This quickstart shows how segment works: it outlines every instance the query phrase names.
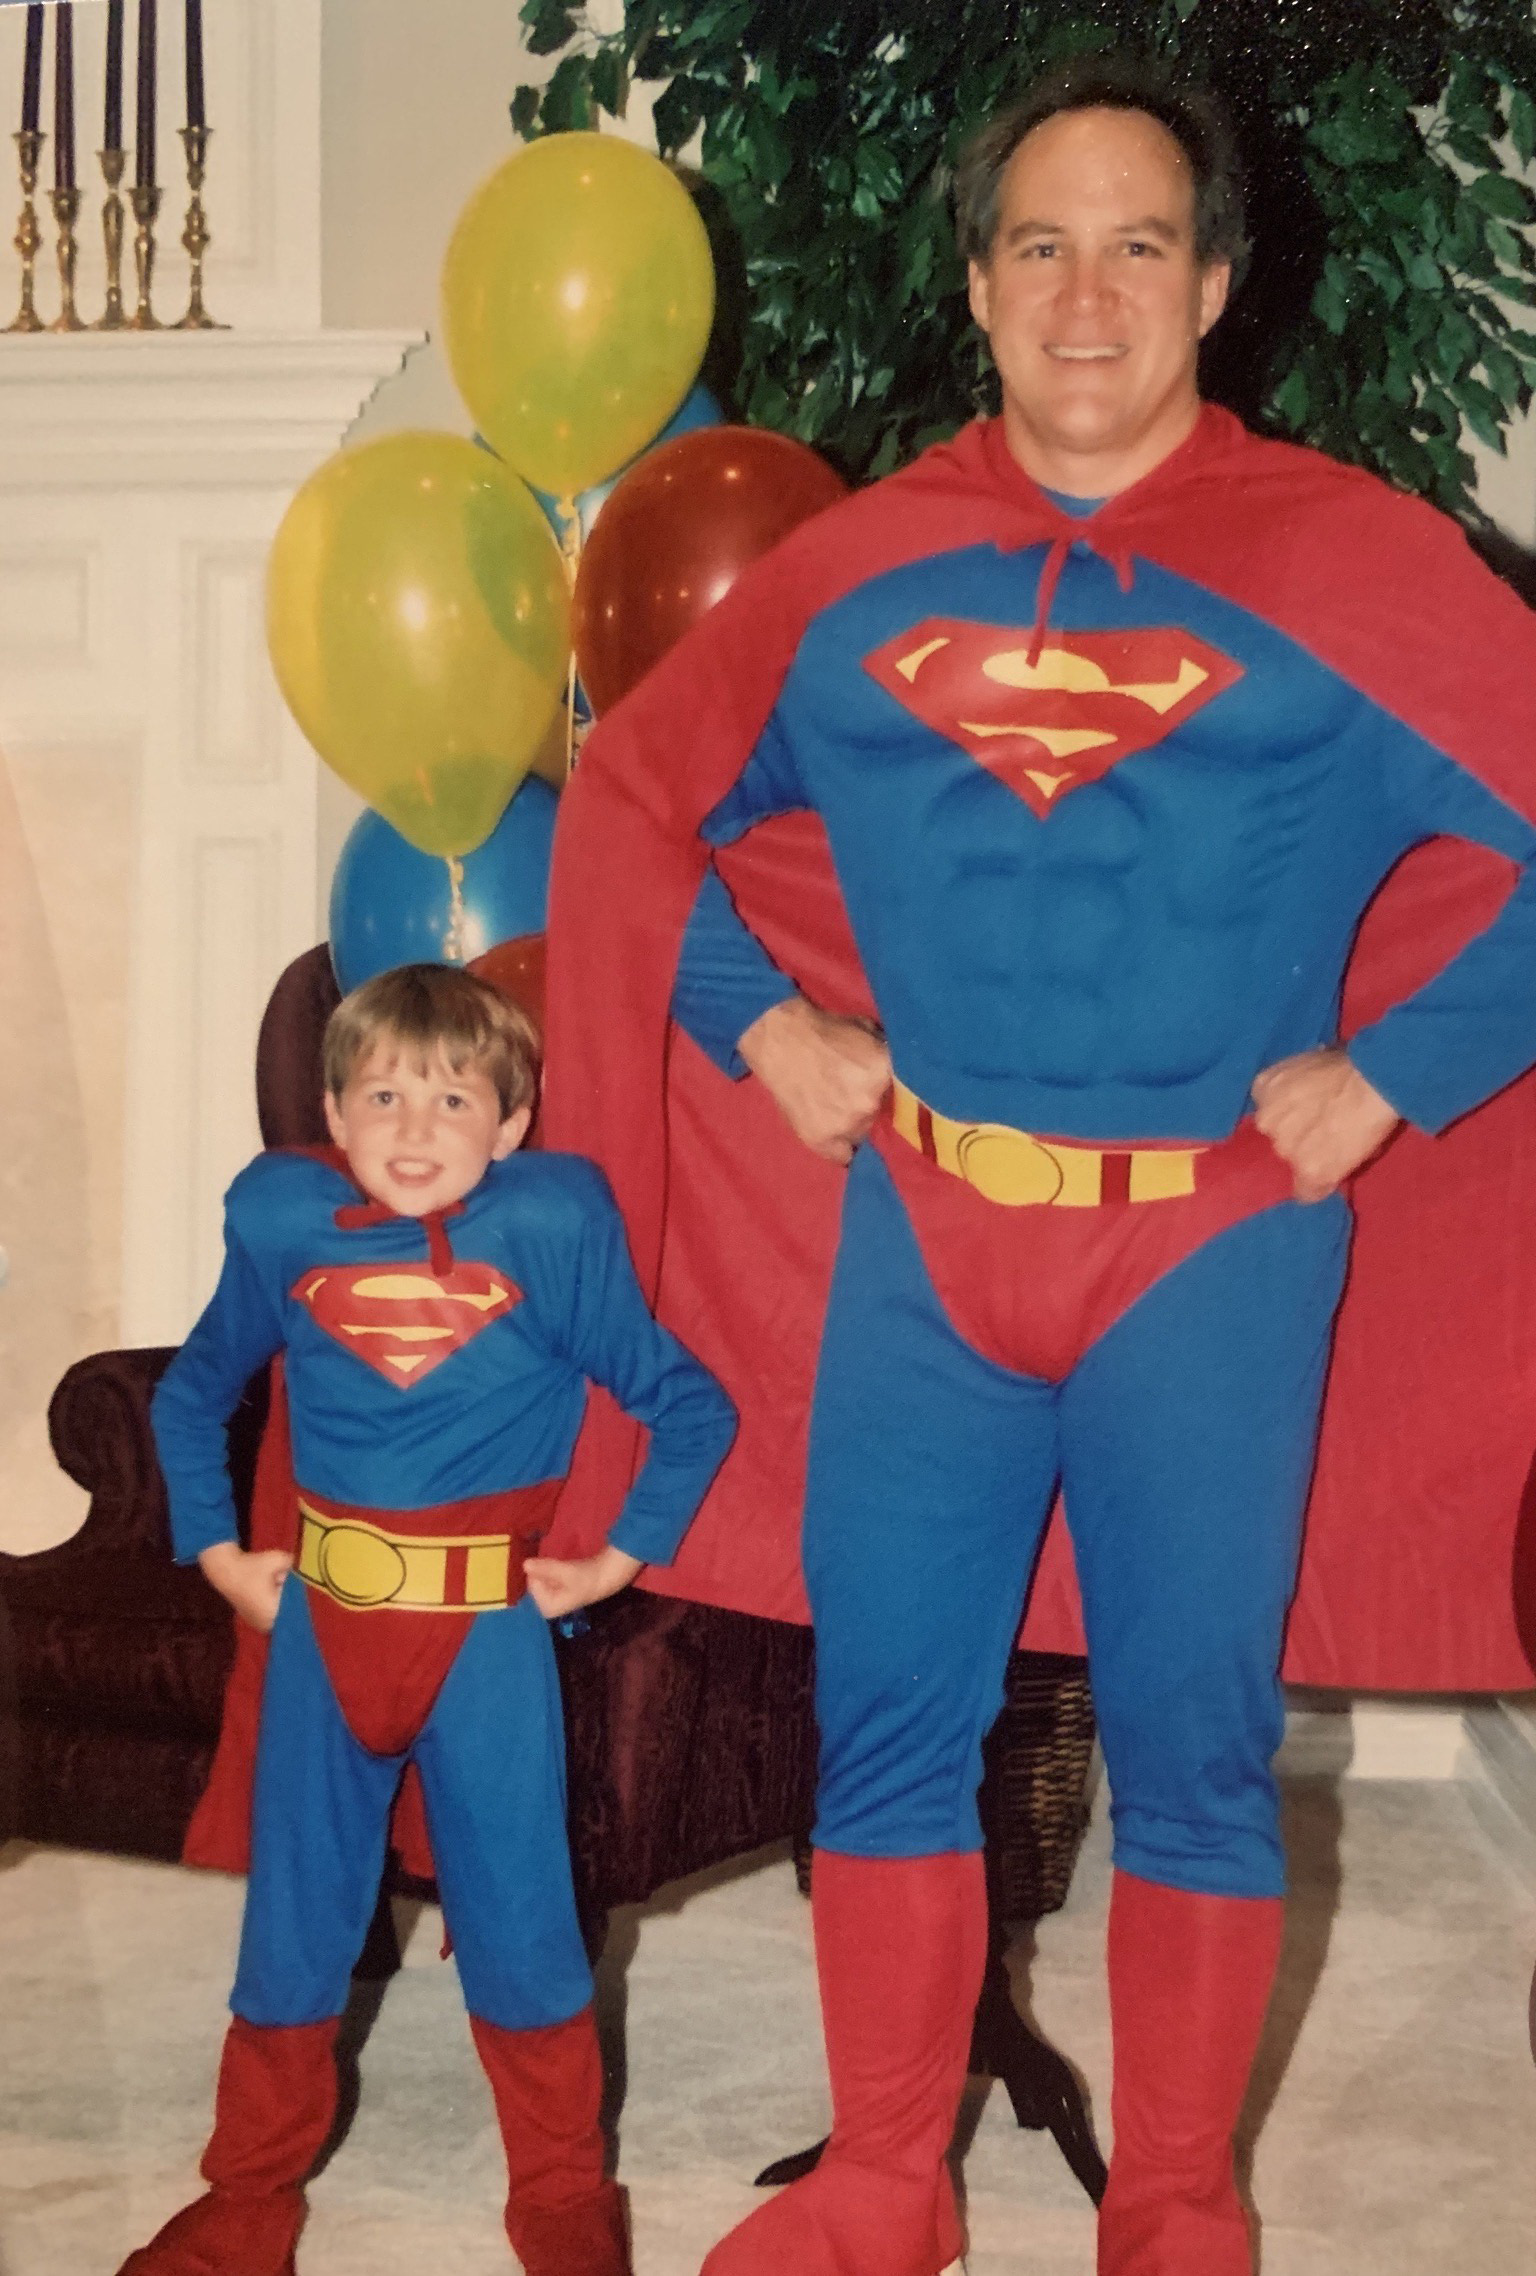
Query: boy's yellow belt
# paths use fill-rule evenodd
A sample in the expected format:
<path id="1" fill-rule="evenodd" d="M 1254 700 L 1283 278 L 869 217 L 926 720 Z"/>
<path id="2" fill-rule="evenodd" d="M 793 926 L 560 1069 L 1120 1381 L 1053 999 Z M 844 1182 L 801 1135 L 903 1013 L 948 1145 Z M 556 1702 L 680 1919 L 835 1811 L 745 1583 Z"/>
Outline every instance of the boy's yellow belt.
<path id="1" fill-rule="evenodd" d="M 349 1608 L 463 1612 L 503 1607 L 518 1601 L 525 1593 L 522 1541 L 508 1534 L 429 1536 L 400 1532 L 354 1517 L 332 1519 L 300 1496 L 301 1532 L 297 1570 L 301 1579 Z"/>

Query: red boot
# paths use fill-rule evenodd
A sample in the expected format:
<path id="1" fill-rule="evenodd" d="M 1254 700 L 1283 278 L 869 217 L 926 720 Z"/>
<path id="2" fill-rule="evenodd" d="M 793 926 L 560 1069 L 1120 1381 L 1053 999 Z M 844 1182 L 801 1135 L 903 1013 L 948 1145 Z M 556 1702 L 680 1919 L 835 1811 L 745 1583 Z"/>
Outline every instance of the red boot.
<path id="1" fill-rule="evenodd" d="M 833 2134 L 815 2170 L 751 2216 L 709 2253 L 702 2276 L 930 2276 L 956 2262 L 964 2241 L 945 2159 L 955 2124 L 986 1953 L 986 1896 L 980 1853 L 871 1861 L 818 1850 L 812 1874 L 812 1906 L 833 2109 Z"/>
<path id="2" fill-rule="evenodd" d="M 292 2276 L 294 2249 L 306 2212 L 302 2185 L 329 2134 L 336 2103 L 334 2044 L 339 2018 L 294 2027 L 261 2027 L 235 2017 L 226 2036 L 217 2088 L 215 2126 L 200 2167 L 210 2190 L 172 2218 L 147 2245 L 130 2254 L 118 2276 Z"/>
<path id="3" fill-rule="evenodd" d="M 1116 1872 L 1111 1905 L 1108 1949 L 1114 2064 L 1112 2104 L 1114 2145 L 1099 2223 L 1098 2276 L 1252 2276 L 1252 2242 L 1234 2178 L 1232 2143 L 1271 1990 L 1280 1944 L 1283 1908 L 1280 1900 L 1229 1898 L 1180 1891 Z"/>
<path id="4" fill-rule="evenodd" d="M 590 2006 L 564 2024 L 512 2031 L 471 2015 L 471 2032 L 492 2088 L 508 2166 L 509 2188 L 505 2219 L 509 2239 L 528 2276 L 632 2276 L 621 2192 L 604 2174 L 605 2152 L 599 2121 L 602 2092 L 601 2059 Z"/>

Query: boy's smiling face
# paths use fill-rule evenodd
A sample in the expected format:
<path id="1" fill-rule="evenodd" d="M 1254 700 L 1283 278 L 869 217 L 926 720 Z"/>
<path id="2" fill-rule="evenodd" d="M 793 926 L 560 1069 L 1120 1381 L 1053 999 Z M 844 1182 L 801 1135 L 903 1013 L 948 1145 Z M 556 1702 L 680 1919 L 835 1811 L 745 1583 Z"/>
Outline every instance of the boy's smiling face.
<path id="1" fill-rule="evenodd" d="M 532 1109 L 523 1106 L 504 1118 L 494 1083 L 473 1065 L 455 1071 L 440 1048 L 425 1060 L 385 1038 L 355 1067 L 339 1098 L 327 1092 L 324 1111 L 333 1141 L 341 1148 L 360 1187 L 401 1216 L 422 1217 L 467 1197 L 493 1160 L 503 1159 L 523 1143 Z"/>

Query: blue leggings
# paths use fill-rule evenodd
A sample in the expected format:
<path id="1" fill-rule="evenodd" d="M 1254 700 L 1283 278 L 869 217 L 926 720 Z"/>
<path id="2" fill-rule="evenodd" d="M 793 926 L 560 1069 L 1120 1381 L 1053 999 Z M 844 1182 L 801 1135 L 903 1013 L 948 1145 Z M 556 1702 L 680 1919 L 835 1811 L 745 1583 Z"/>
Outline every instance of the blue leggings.
<path id="1" fill-rule="evenodd" d="M 1269 1897 L 1285 1887 L 1272 1759 L 1284 1727 L 1278 1668 L 1350 1224 L 1344 1202 L 1268 1207 L 1219 1233 L 1143 1291 L 1057 1384 L 999 1366 L 964 1342 L 936 1298 L 907 1215 L 872 1147 L 851 1168 L 813 1408 L 804 1555 L 816 1636 L 821 1763 L 816 1842 L 857 1857 L 903 1857 L 979 1848 L 980 1743 L 1001 1707 L 1004 1671 L 1058 1478 L 1061 1483 L 1083 1597 L 1094 1699 L 1110 1781 L 1117 1865 L 1148 1880 L 1202 1893 Z"/>
<path id="2" fill-rule="evenodd" d="M 377 1755 L 361 1746 L 342 1716 L 315 1639 L 303 1583 L 291 1575 L 284 1587 L 265 1679 L 254 1795 L 251 1868 L 232 2009 L 258 2025 L 305 2025 L 340 2013 L 375 1904 L 385 1859 L 390 1809 L 407 1761 L 415 1761 L 421 1778 L 439 1888 L 469 2012 L 504 2029 L 522 2029 L 565 2021 L 590 2001 L 591 1979 L 577 1924 L 565 1823 L 564 1736 L 557 1677 L 546 1625 L 531 1599 L 476 1617 L 417 1737 L 404 1754 Z M 378 1612 L 380 1651 L 388 1649 L 390 1612 Z"/>

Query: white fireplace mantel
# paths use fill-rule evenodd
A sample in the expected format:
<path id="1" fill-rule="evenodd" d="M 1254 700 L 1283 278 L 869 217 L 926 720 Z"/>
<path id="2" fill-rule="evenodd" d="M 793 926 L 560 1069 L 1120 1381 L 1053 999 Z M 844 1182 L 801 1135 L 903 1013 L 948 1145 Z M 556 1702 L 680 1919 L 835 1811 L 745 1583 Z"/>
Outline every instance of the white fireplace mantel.
<path id="1" fill-rule="evenodd" d="M 0 338 L 0 758 L 14 784 L 54 963 L 85 1030 L 105 988 L 119 997 L 121 1067 L 102 1066 L 99 1017 L 93 1076 L 117 1119 L 116 1133 L 96 1127 L 93 1214 L 119 1256 L 117 1339 L 128 1344 L 177 1341 L 211 1288 L 219 1251 L 219 1193 L 257 1143 L 252 1081 L 259 1013 L 283 963 L 315 939 L 317 762 L 279 699 L 263 641 L 264 570 L 272 534 L 296 486 L 338 445 L 361 408 L 414 342 L 405 334 L 243 333 Z M 120 912 L 81 908 L 79 847 L 102 860 L 104 832 L 114 836 Z"/>
<path id="2" fill-rule="evenodd" d="M 318 331 L 261 335 L 242 332 L 166 333 L 0 336 L 0 490 L 179 490 L 250 484 L 294 487 L 335 445 L 378 385 L 396 371 L 418 335 Z"/>

